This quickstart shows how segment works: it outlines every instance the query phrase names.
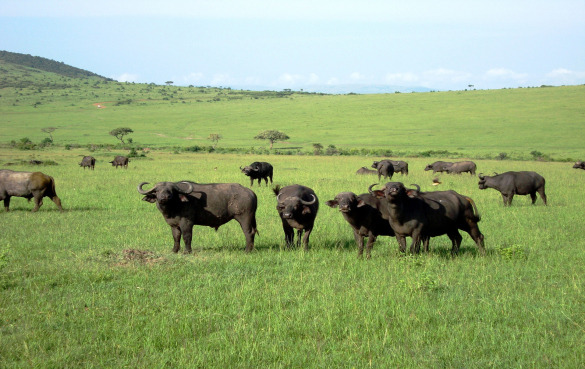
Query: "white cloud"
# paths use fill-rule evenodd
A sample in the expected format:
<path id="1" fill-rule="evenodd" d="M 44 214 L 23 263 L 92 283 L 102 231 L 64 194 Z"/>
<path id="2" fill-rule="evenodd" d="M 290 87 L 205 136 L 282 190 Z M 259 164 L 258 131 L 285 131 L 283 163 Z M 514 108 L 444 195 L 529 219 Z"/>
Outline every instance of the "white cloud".
<path id="1" fill-rule="evenodd" d="M 284 83 L 292 85 L 294 85 L 304 80 L 304 76 L 297 74 L 283 73 L 278 79 L 279 83 Z"/>
<path id="2" fill-rule="evenodd" d="M 339 83 L 339 79 L 336 77 L 332 77 L 325 83 L 328 85 L 338 85 Z"/>
<path id="3" fill-rule="evenodd" d="M 209 84 L 212 86 L 226 86 L 230 84 L 232 82 L 228 74 L 215 74 Z"/>
<path id="4" fill-rule="evenodd" d="M 311 73 L 309 76 L 308 80 L 308 84 L 316 84 L 320 82 L 320 80 L 319 76 L 314 73 Z"/>
<path id="5" fill-rule="evenodd" d="M 572 71 L 565 68 L 558 68 L 546 74 L 543 82 L 544 84 L 561 85 L 568 85 L 585 84 L 585 71 Z"/>
<path id="6" fill-rule="evenodd" d="M 125 73 L 117 77 L 114 77 L 114 79 L 120 82 L 137 82 L 139 78 L 139 76 L 134 74 Z"/>
<path id="7" fill-rule="evenodd" d="M 186 84 L 201 84 L 204 77 L 204 74 L 202 73 L 196 73 L 194 72 L 187 75 L 182 78 L 185 85 Z"/>
<path id="8" fill-rule="evenodd" d="M 386 74 L 385 78 L 385 82 L 392 85 L 410 85 L 419 83 L 420 79 L 419 76 L 413 73 L 408 72 L 406 73 L 390 73 Z"/>
<path id="9" fill-rule="evenodd" d="M 358 72 L 353 72 L 355 73 L 351 73 L 349 77 L 352 82 L 359 82 L 365 79 L 365 76 Z"/>

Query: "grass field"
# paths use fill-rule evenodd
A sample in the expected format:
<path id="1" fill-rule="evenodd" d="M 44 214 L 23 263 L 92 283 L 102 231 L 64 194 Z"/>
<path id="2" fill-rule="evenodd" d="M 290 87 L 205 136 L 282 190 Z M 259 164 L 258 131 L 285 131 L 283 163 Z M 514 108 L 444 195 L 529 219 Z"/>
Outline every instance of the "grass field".
<path id="1" fill-rule="evenodd" d="M 235 367 L 250 368 L 311 367 L 376 368 L 399 367 L 497 367 L 581 367 L 585 359 L 585 234 L 583 216 L 585 171 L 572 169 L 570 163 L 553 162 L 476 160 L 478 171 L 534 170 L 546 177 L 549 206 L 544 206 L 539 198 L 533 207 L 528 197 L 516 196 L 511 208 L 504 208 L 498 191 L 477 189 L 477 177 L 441 175 L 442 184 L 437 188 L 430 185 L 434 175 L 422 169 L 435 158 L 407 158 L 411 174 L 407 177 L 395 176 L 394 180 L 419 184 L 423 190 L 452 189 L 472 197 L 483 217 L 479 225 L 486 238 L 487 256 L 480 257 L 470 236 L 465 233 L 459 257 L 451 258 L 448 237 L 432 238 L 430 254 L 402 256 L 394 239 L 380 237 L 369 260 L 358 259 L 352 232 L 337 210 L 324 205 L 340 191 L 366 192 L 377 177 L 355 175 L 355 170 L 379 158 L 366 157 L 268 156 L 197 154 L 173 154 L 171 150 L 157 150 L 143 159 L 132 159 L 128 170 L 115 169 L 108 163 L 117 152 L 99 151 L 92 154 L 98 159 L 95 171 L 82 170 L 77 164 L 87 150 L 54 148 L 33 154 L 59 164 L 52 166 L 13 165 L 12 170 L 40 170 L 54 177 L 65 211 L 61 214 L 48 198 L 38 213 L 31 213 L 32 203 L 13 197 L 9 214 L 0 209 L 0 368 L 42 367 L 170 367 Z M 249 187 L 249 181 L 237 168 L 256 160 L 267 160 L 275 166 L 275 182 L 284 185 L 299 183 L 313 187 L 322 203 L 308 253 L 284 248 L 284 238 L 271 188 L 253 186 L 259 201 L 255 252 L 244 254 L 244 236 L 235 221 L 218 229 L 195 227 L 192 255 L 171 254 L 172 234 L 155 206 L 142 200 L 135 187 L 143 181 L 237 182 Z M 30 158 L 31 153 L 0 147 L 0 165 Z"/>

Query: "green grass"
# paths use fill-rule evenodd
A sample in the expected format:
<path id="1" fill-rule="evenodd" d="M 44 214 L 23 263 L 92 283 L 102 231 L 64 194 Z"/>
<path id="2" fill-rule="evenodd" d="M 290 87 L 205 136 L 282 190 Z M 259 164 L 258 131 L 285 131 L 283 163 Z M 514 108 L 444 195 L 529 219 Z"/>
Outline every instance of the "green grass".
<path id="1" fill-rule="evenodd" d="M 30 213 L 32 203 L 13 198 L 9 214 L 0 209 L 0 366 L 4 368 L 41 367 L 176 367 L 344 367 L 554 367 L 575 368 L 585 363 L 585 232 L 582 225 L 585 172 L 572 169 L 570 163 L 477 160 L 478 171 L 534 170 L 546 177 L 549 206 L 544 206 L 539 198 L 533 207 L 528 197 L 517 195 L 511 208 L 504 208 L 498 191 L 477 189 L 477 177 L 441 175 L 442 186 L 431 187 L 433 175 L 422 168 L 434 159 L 408 158 L 411 174 L 407 177 L 395 176 L 394 180 L 419 184 L 423 190 L 453 189 L 474 199 L 483 217 L 479 225 L 486 238 L 487 256 L 480 257 L 471 238 L 465 233 L 460 256 L 450 257 L 450 241 L 446 236 L 431 239 L 431 253 L 418 256 L 401 256 L 395 239 L 380 237 L 369 260 L 359 260 L 352 233 L 339 212 L 324 205 L 340 191 L 364 192 L 378 178 L 353 174 L 360 166 L 369 166 L 374 158 L 360 157 L 271 156 L 151 153 L 147 159 L 132 159 L 128 170 L 114 169 L 108 162 L 116 152 L 97 151 L 96 171 L 82 170 L 77 164 L 86 150 L 49 149 L 34 154 L 59 165 L 40 167 L 20 164 L 9 168 L 17 170 L 40 170 L 53 176 L 66 212 L 60 213 L 48 198 L 38 213 Z M 271 188 L 252 186 L 260 201 L 257 213 L 259 234 L 253 254 L 244 253 L 244 237 L 236 221 L 215 229 L 195 227 L 192 255 L 171 254 L 172 234 L 155 206 L 142 200 L 135 187 L 141 182 L 192 180 L 199 182 L 238 182 L 248 187 L 249 181 L 237 168 L 255 160 L 267 160 L 275 166 L 275 182 L 283 185 L 298 183 L 313 187 L 322 203 L 308 253 L 284 248 L 284 237 Z M 31 153 L 0 148 L 0 166 L 16 159 L 27 159 Z"/>

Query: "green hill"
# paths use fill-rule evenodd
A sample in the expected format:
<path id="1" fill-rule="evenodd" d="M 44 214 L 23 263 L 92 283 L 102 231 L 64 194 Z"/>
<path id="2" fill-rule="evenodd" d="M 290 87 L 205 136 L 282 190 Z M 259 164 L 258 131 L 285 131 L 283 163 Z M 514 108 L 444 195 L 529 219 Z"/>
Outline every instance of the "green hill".
<path id="1" fill-rule="evenodd" d="M 515 89 L 362 95 L 329 95 L 288 91 L 248 91 L 207 87 L 120 83 L 97 76 L 73 77 L 0 60 L 0 143 L 6 144 L 26 137 L 37 143 L 48 136 L 41 129 L 48 127 L 58 127 L 53 135 L 56 145 L 115 145 L 118 141 L 107 133 L 118 127 L 129 127 L 135 131 L 131 136 L 135 144 L 145 147 L 179 150 L 198 147 L 206 150 L 213 143 L 207 139 L 213 132 L 221 135 L 217 149 L 268 153 L 268 142 L 253 140 L 260 131 L 274 129 L 287 133 L 291 140 L 275 144 L 274 152 L 313 154 L 313 144 L 320 143 L 324 148 L 323 152 L 347 154 L 450 157 L 572 160 L 585 158 L 582 136 L 585 119 L 585 86 L 548 87 Z"/>

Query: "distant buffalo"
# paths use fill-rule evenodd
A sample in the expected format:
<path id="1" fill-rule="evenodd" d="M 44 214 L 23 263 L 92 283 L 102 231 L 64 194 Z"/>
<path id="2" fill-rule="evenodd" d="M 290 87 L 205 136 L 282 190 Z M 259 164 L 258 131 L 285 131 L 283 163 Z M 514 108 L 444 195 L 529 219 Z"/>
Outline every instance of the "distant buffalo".
<path id="1" fill-rule="evenodd" d="M 63 211 L 60 200 L 55 191 L 55 183 L 54 178 L 40 172 L 20 172 L 9 170 L 0 170 L 0 200 L 4 200 L 5 211 L 9 211 L 10 198 L 13 196 L 26 198 L 29 200 L 34 197 L 35 205 L 32 212 L 38 211 L 43 202 L 43 197 L 49 197 L 55 203 L 59 210 Z"/>
<path id="2" fill-rule="evenodd" d="M 390 160 L 383 160 L 379 161 L 374 161 L 371 167 L 377 170 L 378 175 L 378 179 L 379 181 L 382 177 L 386 178 L 391 179 L 394 173 L 394 166 Z"/>
<path id="3" fill-rule="evenodd" d="M 427 171 L 432 170 L 433 174 L 437 172 L 446 172 L 448 168 L 452 165 L 453 165 L 453 162 L 437 161 L 435 162 L 427 165 L 424 170 Z"/>
<path id="4" fill-rule="evenodd" d="M 404 161 L 399 161 L 389 160 L 392 165 L 393 165 L 394 173 L 401 173 L 401 175 L 408 175 L 409 171 L 408 170 L 408 163 Z"/>
<path id="5" fill-rule="evenodd" d="M 532 200 L 533 205 L 537 198 L 536 193 L 539 193 L 545 205 L 547 205 L 547 198 L 545 192 L 545 179 L 537 173 L 532 171 L 525 171 L 515 172 L 512 171 L 492 176 L 485 176 L 480 172 L 478 185 L 481 190 L 489 188 L 493 188 L 499 191 L 503 197 L 504 206 L 510 206 L 514 195 L 530 195 Z"/>
<path id="6" fill-rule="evenodd" d="M 120 166 L 126 169 L 128 168 L 128 164 L 129 160 L 128 157 L 124 156 L 116 156 L 113 161 L 110 161 L 111 165 L 116 167 L 116 169 Z"/>
<path id="7" fill-rule="evenodd" d="M 136 190 L 144 196 L 143 200 L 152 203 L 156 203 L 159 210 L 171 228 L 174 241 L 173 252 L 178 252 L 180 248 L 180 240 L 182 235 L 187 254 L 191 252 L 192 230 L 194 225 L 208 226 L 216 229 L 233 219 L 239 222 L 246 239 L 246 252 L 252 251 L 254 244 L 254 237 L 257 232 L 255 215 L 257 207 L 257 198 L 254 192 L 238 184 L 229 183 L 200 184 L 192 182 L 185 181 L 181 182 L 159 182 L 151 190 L 143 190 L 142 187 L 149 182 L 141 182 Z"/>
<path id="8" fill-rule="evenodd" d="M 577 161 L 573 166 L 573 168 L 577 169 L 581 169 L 585 170 L 585 162 L 581 161 Z"/>
<path id="9" fill-rule="evenodd" d="M 356 174 L 359 175 L 368 175 L 368 174 L 372 175 L 376 175 L 377 173 L 377 171 L 372 169 L 369 169 L 365 167 L 362 167 L 356 171 Z"/>
<path id="10" fill-rule="evenodd" d="M 444 168 L 445 171 L 450 174 L 460 174 L 464 172 L 469 172 L 471 176 L 476 174 L 476 165 L 474 162 L 470 161 L 465 161 L 461 162 L 457 162 L 453 163 L 450 165 L 445 165 Z"/>
<path id="11" fill-rule="evenodd" d="M 258 186 L 260 186 L 262 178 L 266 181 L 266 186 L 268 186 L 268 180 L 269 178 L 272 185 L 273 181 L 273 166 L 266 162 L 254 162 L 250 165 L 243 167 L 245 168 L 240 167 L 241 172 L 250 177 L 250 186 L 253 186 L 254 180 L 257 179 L 258 181 Z"/>
<path id="12" fill-rule="evenodd" d="M 84 168 L 85 171 L 86 167 L 92 170 L 94 170 L 96 160 L 94 157 L 90 156 L 84 156 L 82 160 L 79 164 L 80 166 Z"/>

